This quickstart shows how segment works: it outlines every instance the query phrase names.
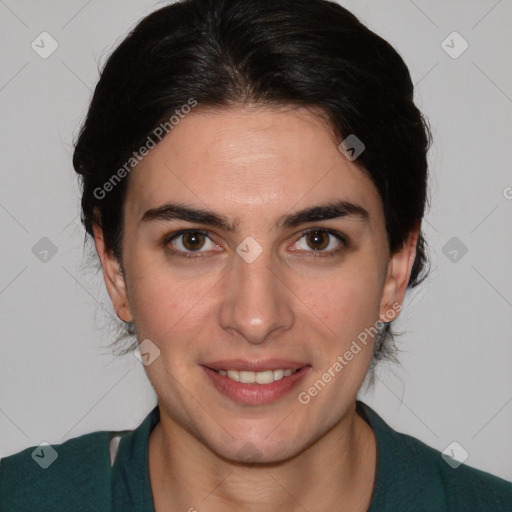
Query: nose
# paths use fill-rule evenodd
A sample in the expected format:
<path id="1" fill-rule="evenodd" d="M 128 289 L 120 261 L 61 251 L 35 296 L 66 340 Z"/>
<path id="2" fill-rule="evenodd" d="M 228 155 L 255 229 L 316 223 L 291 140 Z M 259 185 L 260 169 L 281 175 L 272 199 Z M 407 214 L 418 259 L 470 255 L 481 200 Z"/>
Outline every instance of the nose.
<path id="1" fill-rule="evenodd" d="M 276 268 L 272 268 L 271 258 L 264 250 L 255 261 L 249 263 L 236 254 L 232 270 L 227 274 L 224 286 L 224 293 L 219 315 L 221 327 L 232 334 L 234 333 L 248 342 L 254 344 L 262 344 L 271 334 L 281 330 L 290 330 L 294 323 L 294 316 L 291 302 L 293 295 L 284 283 Z"/>

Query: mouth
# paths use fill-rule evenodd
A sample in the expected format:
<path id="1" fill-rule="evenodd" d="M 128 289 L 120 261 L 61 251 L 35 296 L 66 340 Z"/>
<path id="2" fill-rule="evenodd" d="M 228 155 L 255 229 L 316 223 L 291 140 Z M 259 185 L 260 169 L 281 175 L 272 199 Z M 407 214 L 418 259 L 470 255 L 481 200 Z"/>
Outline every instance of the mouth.
<path id="1" fill-rule="evenodd" d="M 211 363 L 201 365 L 216 390 L 226 397 L 236 402 L 251 405 L 263 405 L 278 400 L 291 392 L 304 377 L 308 374 L 312 367 L 308 364 L 277 360 L 255 363 L 239 360 Z"/>
<path id="2" fill-rule="evenodd" d="M 215 370 L 219 375 L 226 376 L 233 381 L 245 384 L 268 384 L 279 381 L 285 377 L 288 377 L 300 369 L 277 369 L 275 370 L 265 370 L 257 372 L 250 371 L 226 370 Z"/>

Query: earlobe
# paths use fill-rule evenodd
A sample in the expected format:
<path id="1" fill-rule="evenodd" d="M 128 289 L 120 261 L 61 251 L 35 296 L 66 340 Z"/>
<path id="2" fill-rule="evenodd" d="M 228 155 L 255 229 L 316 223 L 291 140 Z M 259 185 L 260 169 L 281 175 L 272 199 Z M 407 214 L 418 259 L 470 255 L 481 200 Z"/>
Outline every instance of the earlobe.
<path id="1" fill-rule="evenodd" d="M 397 303 L 401 305 L 404 299 L 416 255 L 416 249 L 420 228 L 419 220 L 408 237 L 402 248 L 392 256 L 389 262 L 386 280 L 381 301 L 380 314 L 381 321 L 389 321 L 390 313 L 394 319 L 396 315 Z M 389 312 L 393 309 L 393 313 Z"/>
<path id="2" fill-rule="evenodd" d="M 116 257 L 107 250 L 101 228 L 96 222 L 93 227 L 94 239 L 96 250 L 101 262 L 104 279 L 107 290 L 117 315 L 123 322 L 133 322 L 133 317 L 129 307 L 125 280 L 120 263 Z"/>

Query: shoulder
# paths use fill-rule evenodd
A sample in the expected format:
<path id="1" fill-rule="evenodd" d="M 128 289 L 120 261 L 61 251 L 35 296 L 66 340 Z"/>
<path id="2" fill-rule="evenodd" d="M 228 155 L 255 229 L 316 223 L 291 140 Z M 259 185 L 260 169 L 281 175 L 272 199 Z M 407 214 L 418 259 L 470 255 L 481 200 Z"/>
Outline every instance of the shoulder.
<path id="1" fill-rule="evenodd" d="M 33 510 L 43 511 L 78 510 L 86 503 L 89 510 L 105 510 L 105 503 L 110 502 L 110 481 L 111 477 L 109 447 L 110 440 L 117 432 L 100 431 L 73 438 L 61 444 L 33 446 L 13 455 L 3 458 L 0 462 L 0 508 L 2 512 Z"/>
<path id="2" fill-rule="evenodd" d="M 495 512 L 512 510 L 512 483 L 489 473 L 463 464 L 458 465 L 453 459 L 413 437 L 405 434 L 397 433 L 397 442 L 402 445 L 404 453 L 409 453 L 413 458 L 416 467 L 423 464 L 427 470 L 427 474 L 429 481 L 428 486 L 433 494 L 441 494 L 448 510 L 468 510 L 489 511 Z"/>
<path id="3" fill-rule="evenodd" d="M 358 407 L 370 424 L 377 438 L 378 462 L 376 490 L 381 501 L 391 505 L 393 501 L 395 506 L 405 504 L 412 510 L 446 510 L 450 511 L 471 510 L 499 512 L 512 510 L 512 483 L 484 471 L 462 464 L 458 464 L 454 460 L 412 436 L 395 431 L 374 411 L 366 405 L 359 402 Z"/>

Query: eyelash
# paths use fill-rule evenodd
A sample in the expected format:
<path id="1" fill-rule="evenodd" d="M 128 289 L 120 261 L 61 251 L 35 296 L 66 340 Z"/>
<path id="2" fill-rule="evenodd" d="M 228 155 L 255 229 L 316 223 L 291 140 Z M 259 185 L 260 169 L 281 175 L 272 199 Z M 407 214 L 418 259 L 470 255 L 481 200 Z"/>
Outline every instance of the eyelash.
<path id="1" fill-rule="evenodd" d="M 341 247 L 330 251 L 317 251 L 313 250 L 305 252 L 311 253 L 311 257 L 332 257 L 336 256 L 349 246 L 348 239 L 341 233 L 337 231 L 325 228 L 310 228 L 303 231 L 297 241 L 301 240 L 306 235 L 310 233 L 326 233 L 334 237 L 341 242 Z M 170 248 L 170 245 L 173 240 L 183 235 L 190 233 L 199 233 L 211 239 L 208 231 L 197 229 L 189 229 L 175 232 L 164 237 L 163 244 L 172 255 L 187 259 L 198 259 L 206 257 L 203 251 L 186 252 Z"/>

